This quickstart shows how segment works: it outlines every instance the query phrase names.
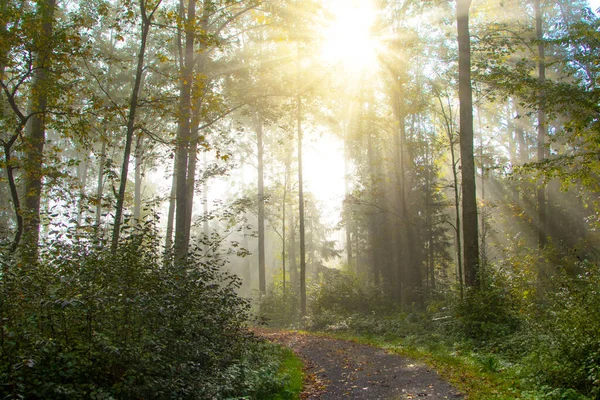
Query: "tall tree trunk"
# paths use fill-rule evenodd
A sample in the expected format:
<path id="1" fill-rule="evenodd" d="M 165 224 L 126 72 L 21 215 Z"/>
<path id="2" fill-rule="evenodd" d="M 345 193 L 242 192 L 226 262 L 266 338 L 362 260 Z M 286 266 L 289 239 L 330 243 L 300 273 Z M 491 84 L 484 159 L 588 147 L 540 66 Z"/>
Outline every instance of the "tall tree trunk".
<path id="1" fill-rule="evenodd" d="M 203 232 L 206 238 L 210 238 L 210 232 L 208 214 L 209 214 L 208 191 L 207 178 L 205 177 L 202 187 L 202 196 L 204 220 L 203 221 Z M 203 160 L 204 170 L 207 171 L 208 167 L 207 155 L 205 151 L 203 154 Z"/>
<path id="2" fill-rule="evenodd" d="M 300 309 L 302 317 L 306 316 L 307 311 L 306 304 L 306 257 L 305 232 L 304 209 L 303 178 L 302 141 L 303 143 L 302 122 L 302 104 L 300 94 L 297 95 L 297 115 L 298 137 L 298 168 L 299 202 L 299 217 L 300 251 Z"/>
<path id="3" fill-rule="evenodd" d="M 184 20 L 185 46 L 183 57 L 183 67 L 181 71 L 181 80 L 179 106 L 179 117 L 177 137 L 177 163 L 176 174 L 177 178 L 176 197 L 175 234 L 174 253 L 176 265 L 184 262 L 188 251 L 189 238 L 186 233 L 188 205 L 187 198 L 188 188 L 187 182 L 189 150 L 191 137 L 191 94 L 194 66 L 194 48 L 196 29 L 196 0 L 188 0 L 187 16 Z"/>
<path id="4" fill-rule="evenodd" d="M 169 205 L 167 217 L 167 221 L 165 241 L 165 265 L 169 264 L 173 255 L 173 241 L 174 219 L 176 202 L 177 178 L 176 170 L 174 170 L 172 175 L 171 182 L 171 186 L 169 198 Z M 176 168 L 178 164 L 177 161 L 177 157 L 175 154 L 174 159 L 174 168 Z"/>
<path id="5" fill-rule="evenodd" d="M 290 285 L 299 285 L 298 267 L 297 263 L 296 230 L 296 226 L 297 226 L 295 222 L 293 205 L 291 203 L 289 212 L 290 218 L 290 235 L 289 246 L 290 248 L 288 252 L 289 261 L 290 281 Z"/>
<path id="6" fill-rule="evenodd" d="M 106 140 L 102 140 L 100 156 L 98 163 L 98 172 L 96 188 L 96 217 L 95 219 L 96 229 L 100 228 L 102 217 L 102 206 L 104 183 L 104 169 L 106 162 L 106 157 L 107 147 Z"/>
<path id="7" fill-rule="evenodd" d="M 126 189 L 131 151 L 135 128 L 135 122 L 137 107 L 144 67 L 146 46 L 151 23 L 151 19 L 154 12 L 158 6 L 158 3 L 149 16 L 147 13 L 145 0 L 140 0 L 139 6 L 142 20 L 141 33 L 141 39 L 136 70 L 134 85 L 129 106 L 129 111 L 127 125 L 126 138 L 123 161 L 120 179 L 120 184 L 118 193 L 112 237 L 111 249 L 113 253 L 117 250 L 120 234 Z"/>
<path id="8" fill-rule="evenodd" d="M 142 135 L 138 135 L 137 138 L 135 152 L 135 168 L 134 191 L 134 209 L 133 213 L 134 223 L 137 224 L 141 217 L 141 206 L 142 200 L 141 201 L 142 192 L 141 194 L 143 176 L 142 178 L 143 152 L 143 139 Z"/>
<path id="9" fill-rule="evenodd" d="M 374 134 L 371 128 L 367 126 L 366 131 L 360 132 L 366 135 L 367 143 L 367 153 L 369 184 L 371 193 L 369 197 L 369 201 L 372 206 L 369 215 L 369 238 L 372 280 L 375 285 L 379 285 L 381 274 L 379 239 L 379 225 L 378 216 L 379 210 L 374 206 L 378 203 L 377 194 L 378 178 L 376 172 L 375 150 L 374 149 L 373 138 Z M 366 108 L 364 118 L 371 118 L 371 108 L 369 103 L 363 104 Z M 362 124 L 361 130 L 364 129 Z"/>
<path id="10" fill-rule="evenodd" d="M 38 248 L 40 224 L 40 207 L 43 173 L 43 155 L 46 131 L 46 114 L 51 82 L 49 75 L 50 59 L 52 52 L 52 42 L 54 15 L 56 5 L 55 0 L 38 0 L 37 5 L 41 26 L 41 34 L 35 44 L 36 50 L 35 68 L 34 68 L 30 102 L 28 115 L 31 115 L 26 127 L 26 144 L 24 148 L 24 164 L 25 168 L 24 177 L 23 228 L 23 257 L 26 262 L 36 262 L 38 255 Z"/>
<path id="11" fill-rule="evenodd" d="M 167 266 L 171 261 L 174 249 L 173 237 L 175 221 L 174 222 L 177 197 L 177 183 L 179 162 L 178 161 L 179 146 L 177 146 L 174 153 L 173 160 L 173 170 L 169 201 L 169 205 L 167 217 L 167 222 L 165 242 L 165 257 L 164 262 Z M 184 29 L 177 29 L 176 40 L 177 63 L 180 73 L 183 73 L 184 67 L 184 55 L 182 34 L 182 30 L 185 30 L 185 7 L 184 0 L 179 0 L 178 7 L 179 18 L 184 22 Z M 180 96 L 182 92 L 182 86 L 180 86 Z M 180 131 L 178 126 L 178 135 Z M 181 123 L 179 120 L 179 127 Z"/>
<path id="12" fill-rule="evenodd" d="M 191 237 L 191 228 L 193 212 L 193 207 L 196 184 L 196 176 L 197 156 L 199 133 L 199 119 L 194 116 L 192 119 L 192 123 L 189 148 L 188 151 L 188 160 L 186 176 L 186 191 L 185 198 L 186 202 L 185 209 L 185 215 L 184 242 L 187 243 L 186 248 L 188 247 Z"/>
<path id="13" fill-rule="evenodd" d="M 538 109 L 537 150 L 537 160 L 539 164 L 545 160 L 545 139 L 547 135 L 547 126 L 544 102 L 545 94 L 543 88 L 546 78 L 545 51 L 543 25 L 543 16 L 541 6 L 541 0 L 534 0 L 535 15 L 536 23 L 536 38 L 538 42 L 538 81 L 540 88 Z M 544 184 L 540 183 L 537 190 L 538 220 L 538 246 L 540 250 L 544 248 L 547 243 L 547 228 L 548 226 L 546 214 L 547 205 L 546 196 L 546 190 Z"/>
<path id="14" fill-rule="evenodd" d="M 8 141 L 2 141 L 4 153 L 4 163 L 6 171 L 6 175 L 13 204 L 13 208 L 15 215 L 15 221 L 17 225 L 14 238 L 10 248 L 10 252 L 15 252 L 20 243 L 23 231 L 23 220 L 21 202 L 18 191 L 16 180 L 14 174 L 15 167 L 12 161 L 12 147 L 21 135 L 26 123 L 25 116 L 21 115 L 18 118 L 20 122 Z M 8 0 L 2 0 L 0 3 L 0 14 L 5 16 L 8 11 Z M 0 56 L 0 76 L 4 76 L 5 66 L 3 62 L 6 58 L 7 51 Z M 6 25 L 7 21 L 1 21 L 0 28 L 0 35 L 3 36 L 6 31 Z M 0 113 L 4 113 L 5 104 L 0 104 Z"/>
<path id="15" fill-rule="evenodd" d="M 435 267 L 434 256 L 434 245 L 433 222 L 433 213 L 432 209 L 434 200 L 432 187 L 433 183 L 432 170 L 434 166 L 434 161 L 433 156 L 430 155 L 430 144 L 428 140 L 426 143 L 426 161 L 427 165 L 426 182 L 426 213 L 427 235 L 427 249 L 428 253 L 427 258 L 427 264 L 428 286 L 431 292 L 435 291 L 436 287 Z"/>
<path id="16" fill-rule="evenodd" d="M 77 227 L 80 228 L 83 218 L 83 214 L 84 210 L 83 203 L 86 197 L 86 190 L 88 174 L 89 164 L 89 160 L 87 151 L 79 153 L 83 159 L 78 166 L 77 170 L 78 174 L 78 179 L 80 188 L 80 192 L 76 223 Z"/>
<path id="17" fill-rule="evenodd" d="M 526 142 L 525 133 L 522 121 L 517 120 L 515 131 L 517 137 L 518 145 L 519 150 L 518 151 L 519 163 L 524 164 L 529 161 L 529 155 L 528 148 Z M 520 108 L 515 101 L 515 111 L 518 117 L 520 117 L 523 115 Z"/>
<path id="18" fill-rule="evenodd" d="M 202 117 L 203 104 L 202 103 L 204 98 L 203 93 L 204 87 L 204 83 L 195 83 L 193 87 L 190 100 L 194 99 L 194 103 L 191 107 L 191 115 L 190 140 L 188 152 L 188 162 L 186 176 L 186 198 L 184 243 L 186 243 L 186 253 L 191 236 L 191 223 L 192 219 L 194 198 L 196 183 L 196 172 L 198 147 L 200 143 L 200 125 Z M 208 31 L 208 22 L 212 6 L 212 2 L 208 0 L 203 1 L 203 11 L 201 23 L 198 28 L 202 32 Z M 207 45 L 200 41 L 196 64 L 193 67 L 197 67 L 197 71 L 204 71 L 206 62 L 206 57 L 204 51 Z"/>
<path id="19" fill-rule="evenodd" d="M 259 290 L 261 294 L 266 294 L 266 278 L 265 255 L 265 220 L 264 197 L 264 162 L 263 127 L 261 119 L 256 110 L 254 113 L 254 122 L 257 138 L 257 150 L 258 172 L 258 192 L 257 196 L 258 208 L 258 260 Z"/>
<path id="20" fill-rule="evenodd" d="M 402 302 L 406 307 L 418 301 L 418 287 L 420 283 L 420 274 L 419 267 L 414 250 L 414 231 L 409 217 L 408 206 L 408 189 L 406 172 L 409 167 L 409 158 L 406 134 L 406 115 L 399 112 L 399 122 L 398 137 L 400 165 L 399 184 L 399 203 L 398 207 L 400 215 L 400 226 L 404 233 L 401 237 L 400 246 L 402 250 L 403 263 L 402 278 Z"/>
<path id="21" fill-rule="evenodd" d="M 281 252 L 282 260 L 282 291 L 285 299 L 286 293 L 286 208 L 287 186 L 287 178 L 285 182 L 283 197 L 282 202 L 282 248 Z"/>
<path id="22" fill-rule="evenodd" d="M 458 167 L 454 147 L 454 136 L 451 130 L 447 131 L 449 137 L 452 167 L 454 200 L 455 220 L 455 237 L 456 243 L 457 265 L 457 273 L 461 299 L 463 296 L 463 285 L 464 285 L 462 248 L 461 227 L 462 229 L 460 210 L 460 196 L 458 175 Z"/>
<path id="23" fill-rule="evenodd" d="M 467 286 L 473 287 L 478 285 L 479 255 L 478 221 L 477 212 L 473 133 L 473 112 L 471 78 L 469 19 L 469 11 L 471 0 L 457 0 L 457 23 L 459 58 L 459 92 L 460 114 L 460 150 L 461 160 L 463 204 L 462 208 L 464 251 L 464 262 L 465 282 Z"/>
<path id="24" fill-rule="evenodd" d="M 290 180 L 291 156 L 285 160 L 285 174 L 283 195 L 282 202 L 282 264 L 283 280 L 282 278 L 283 286 L 283 295 L 285 298 L 286 292 L 286 225 L 286 215 L 287 199 L 288 187 Z"/>
<path id="25" fill-rule="evenodd" d="M 349 165 L 350 153 L 350 139 L 348 136 L 349 129 L 346 127 L 346 123 L 342 123 L 342 135 L 344 138 L 344 192 L 346 200 L 350 200 L 350 169 Z M 350 209 L 351 205 L 348 201 L 345 206 L 346 212 L 346 224 L 345 228 L 346 232 L 346 251 L 348 267 L 351 271 L 353 269 L 352 248 L 352 223 Z"/>

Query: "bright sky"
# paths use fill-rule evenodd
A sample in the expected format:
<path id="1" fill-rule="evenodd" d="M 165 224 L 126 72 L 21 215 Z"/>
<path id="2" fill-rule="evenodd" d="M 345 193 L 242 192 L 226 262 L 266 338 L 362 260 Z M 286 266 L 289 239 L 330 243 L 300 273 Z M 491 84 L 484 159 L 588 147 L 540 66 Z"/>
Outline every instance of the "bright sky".
<path id="1" fill-rule="evenodd" d="M 376 67 L 377 61 L 377 45 L 372 37 L 371 30 L 376 18 L 376 12 L 371 0 L 329 0 L 328 7 L 333 17 L 324 31 L 324 42 L 322 47 L 321 56 L 327 64 L 343 64 L 346 70 L 353 73 L 361 72 L 363 69 Z"/>

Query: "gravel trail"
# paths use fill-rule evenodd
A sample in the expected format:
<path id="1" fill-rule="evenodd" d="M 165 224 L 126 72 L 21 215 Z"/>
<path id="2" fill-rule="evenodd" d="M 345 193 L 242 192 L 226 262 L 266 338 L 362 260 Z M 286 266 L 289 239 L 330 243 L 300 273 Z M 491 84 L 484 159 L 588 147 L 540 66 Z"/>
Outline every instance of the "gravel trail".
<path id="1" fill-rule="evenodd" d="M 392 354 L 378 348 L 353 342 L 294 332 L 261 332 L 260 335 L 290 348 L 304 360 L 306 369 L 307 383 L 301 399 L 330 400 L 346 399 L 383 400 L 418 399 L 463 399 L 462 395 L 448 383 L 444 381 L 428 366 L 398 355 Z"/>

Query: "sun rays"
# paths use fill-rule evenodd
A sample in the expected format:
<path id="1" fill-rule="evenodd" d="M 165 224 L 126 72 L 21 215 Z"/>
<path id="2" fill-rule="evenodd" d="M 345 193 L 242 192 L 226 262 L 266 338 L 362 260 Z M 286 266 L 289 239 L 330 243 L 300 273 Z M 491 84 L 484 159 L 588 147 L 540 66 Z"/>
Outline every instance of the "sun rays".
<path id="1" fill-rule="evenodd" d="M 329 2 L 330 21 L 324 29 L 320 56 L 326 64 L 341 65 L 343 69 L 352 74 L 362 73 L 366 70 L 375 70 L 377 66 L 377 60 L 378 44 L 372 33 L 376 18 L 376 11 L 370 1 L 334 0 Z"/>

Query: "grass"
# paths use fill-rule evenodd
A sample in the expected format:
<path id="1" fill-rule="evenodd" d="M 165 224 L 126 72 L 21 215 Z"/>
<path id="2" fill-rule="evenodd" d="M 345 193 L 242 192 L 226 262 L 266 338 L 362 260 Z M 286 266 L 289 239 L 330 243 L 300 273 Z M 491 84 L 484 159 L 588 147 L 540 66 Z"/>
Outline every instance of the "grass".
<path id="1" fill-rule="evenodd" d="M 286 385 L 281 392 L 273 395 L 269 400 L 294 400 L 299 399 L 303 387 L 304 375 L 304 366 L 300 358 L 295 355 L 292 351 L 286 348 L 282 348 L 281 355 L 281 366 L 279 372 L 280 376 L 286 381 Z"/>

